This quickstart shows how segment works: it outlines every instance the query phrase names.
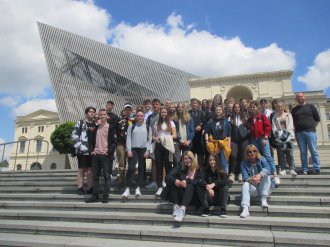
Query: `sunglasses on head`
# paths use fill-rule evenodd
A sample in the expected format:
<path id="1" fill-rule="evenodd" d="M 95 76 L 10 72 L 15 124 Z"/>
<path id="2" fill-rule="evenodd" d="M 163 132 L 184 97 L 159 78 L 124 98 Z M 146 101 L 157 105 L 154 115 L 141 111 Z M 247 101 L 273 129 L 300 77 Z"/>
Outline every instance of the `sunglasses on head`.
<path id="1" fill-rule="evenodd" d="M 257 153 L 259 151 L 255 150 L 250 150 L 249 149 L 248 154 Z"/>

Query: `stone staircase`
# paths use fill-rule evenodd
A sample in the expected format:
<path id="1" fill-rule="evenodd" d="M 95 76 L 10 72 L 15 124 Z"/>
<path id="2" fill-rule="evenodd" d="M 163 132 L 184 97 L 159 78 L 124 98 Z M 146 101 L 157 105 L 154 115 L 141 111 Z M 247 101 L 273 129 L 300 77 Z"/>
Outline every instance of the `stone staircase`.
<path id="1" fill-rule="evenodd" d="M 127 200 L 123 201 L 121 195 L 124 188 L 111 187 L 111 201 L 107 204 L 98 203 L 87 204 L 83 201 L 90 197 L 76 195 L 76 171 L 70 170 L 16 172 L 0 173 L 0 245 L 5 246 L 130 246 L 138 247 L 143 246 L 171 247 L 194 246 L 330 246 L 330 166 L 322 165 L 321 175 L 299 175 L 294 179 L 290 176 L 282 176 L 282 183 L 269 198 L 269 209 L 261 209 L 258 201 L 254 201 L 250 211 L 251 217 L 244 219 L 239 218 L 240 188 L 242 184 L 235 182 L 230 189 L 231 201 L 227 211 L 228 217 L 224 219 L 217 216 L 202 218 L 192 209 L 188 209 L 188 213 L 182 224 L 174 223 L 171 214 L 172 209 L 171 205 L 154 196 L 154 190 L 141 189 L 142 195 L 139 199 L 132 196 Z M 215 211 L 219 210 L 216 206 Z"/>

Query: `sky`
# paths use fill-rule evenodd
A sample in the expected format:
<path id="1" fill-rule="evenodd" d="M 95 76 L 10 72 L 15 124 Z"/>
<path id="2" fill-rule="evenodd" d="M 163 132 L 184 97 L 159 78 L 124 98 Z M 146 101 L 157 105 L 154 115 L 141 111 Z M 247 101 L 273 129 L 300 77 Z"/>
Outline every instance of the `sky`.
<path id="1" fill-rule="evenodd" d="M 330 0 L 226 0 L 157 0 L 93 0 L 0 0 L 0 110 L 3 116 L 0 126 L 0 143 L 12 141 L 14 137 L 14 121 L 17 116 L 25 115 L 41 108 L 57 112 L 37 27 L 38 21 L 81 35 L 172 66 L 202 77 L 211 77 L 283 70 L 293 70 L 292 82 L 293 92 L 322 90 L 330 98 Z"/>

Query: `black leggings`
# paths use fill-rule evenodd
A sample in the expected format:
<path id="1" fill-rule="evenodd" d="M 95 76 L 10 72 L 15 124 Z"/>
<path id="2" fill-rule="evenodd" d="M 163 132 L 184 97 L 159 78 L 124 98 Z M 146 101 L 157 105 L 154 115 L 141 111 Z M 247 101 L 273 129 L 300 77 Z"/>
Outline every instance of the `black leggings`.
<path id="1" fill-rule="evenodd" d="M 244 152 L 246 147 L 249 143 L 248 140 L 243 140 L 245 141 L 234 142 L 236 141 L 231 141 L 231 153 L 229 163 L 229 174 L 232 173 L 236 175 L 240 174 L 240 165 L 242 161 L 243 159 L 244 161 Z"/>
<path id="2" fill-rule="evenodd" d="M 160 188 L 162 187 L 163 175 L 163 163 L 165 163 L 165 166 L 166 174 L 168 174 L 171 172 L 172 168 L 171 164 L 169 161 L 169 151 L 165 148 L 160 143 L 156 143 L 155 145 L 155 149 L 154 153 L 155 155 L 156 171 L 157 175 L 156 180 L 158 188 Z"/>
<path id="3" fill-rule="evenodd" d="M 207 191 L 207 197 L 206 195 L 208 205 L 211 206 L 219 206 L 224 209 L 226 209 L 228 203 L 229 195 L 229 187 L 227 186 L 223 186 L 225 187 L 221 187 L 214 191 L 215 193 L 214 197 L 211 197 Z"/>
<path id="4" fill-rule="evenodd" d="M 144 155 L 146 151 L 146 148 L 132 148 L 132 151 L 131 149 L 133 156 L 129 158 L 128 159 L 128 168 L 126 174 L 126 187 L 127 187 L 131 186 L 135 171 L 137 162 L 138 162 L 138 182 L 137 186 L 140 187 L 142 186 L 143 179 L 144 177 L 146 164 L 145 160 Z"/>

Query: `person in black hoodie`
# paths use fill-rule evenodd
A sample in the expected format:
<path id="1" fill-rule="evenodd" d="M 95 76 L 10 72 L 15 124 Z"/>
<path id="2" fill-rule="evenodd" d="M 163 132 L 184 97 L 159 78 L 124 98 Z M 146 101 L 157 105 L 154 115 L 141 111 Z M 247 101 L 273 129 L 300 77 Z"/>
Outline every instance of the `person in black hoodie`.
<path id="1" fill-rule="evenodd" d="M 228 189 L 229 191 L 228 177 L 225 171 L 221 167 L 219 161 L 219 156 L 216 153 L 210 154 L 208 161 L 208 166 L 206 170 L 205 176 L 206 186 L 206 191 L 207 191 L 206 195 L 207 205 L 221 206 L 220 217 L 225 218 L 226 216 L 226 209 L 228 202 L 229 196 Z M 209 215 L 209 209 L 204 209 L 202 216 L 205 217 Z M 206 202 L 203 203 L 206 204 Z"/>
<path id="2" fill-rule="evenodd" d="M 182 156 L 182 160 L 181 165 L 178 165 L 172 172 L 167 175 L 166 182 L 168 189 L 169 197 L 169 201 L 173 203 L 173 215 L 175 221 L 182 222 L 185 215 L 186 207 L 192 203 L 197 207 L 201 205 L 203 210 L 208 208 L 207 201 L 204 200 L 206 191 L 204 176 L 204 172 L 200 169 L 196 159 L 194 155 L 191 151 L 185 151 Z"/>

